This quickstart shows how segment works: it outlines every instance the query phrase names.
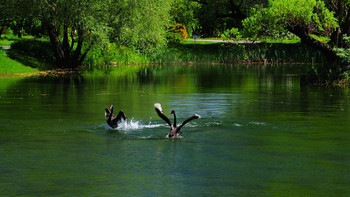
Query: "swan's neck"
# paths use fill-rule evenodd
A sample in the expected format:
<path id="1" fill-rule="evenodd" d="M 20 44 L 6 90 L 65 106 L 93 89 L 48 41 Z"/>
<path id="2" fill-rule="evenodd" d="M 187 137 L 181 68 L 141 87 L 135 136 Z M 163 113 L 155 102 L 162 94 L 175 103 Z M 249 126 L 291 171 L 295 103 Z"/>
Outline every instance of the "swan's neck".
<path id="1" fill-rule="evenodd" d="M 174 123 L 173 124 L 176 129 L 176 115 L 175 110 L 173 114 L 174 118 Z"/>

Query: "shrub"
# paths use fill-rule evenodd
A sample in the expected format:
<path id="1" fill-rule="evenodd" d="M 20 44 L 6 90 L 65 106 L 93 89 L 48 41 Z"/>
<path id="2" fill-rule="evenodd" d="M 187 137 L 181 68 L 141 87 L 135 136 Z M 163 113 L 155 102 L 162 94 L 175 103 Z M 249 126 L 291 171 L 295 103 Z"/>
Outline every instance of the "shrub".
<path id="1" fill-rule="evenodd" d="M 32 39 L 21 39 L 11 44 L 11 50 L 14 50 L 20 53 L 36 58 L 44 62 L 50 63 L 54 63 L 54 55 L 51 49 L 51 46 L 49 41 L 44 41 Z"/>
<path id="2" fill-rule="evenodd" d="M 175 25 L 171 25 L 168 30 L 167 38 L 169 41 L 173 41 L 178 42 L 178 40 L 180 41 L 186 39 L 188 34 L 187 33 L 186 27 L 183 25 L 178 23 Z M 180 37 L 176 35 L 176 34 L 180 35 Z"/>
<path id="3" fill-rule="evenodd" d="M 167 40 L 171 43 L 180 43 L 178 42 L 182 41 L 182 36 L 180 34 L 172 32 L 167 32 L 166 36 Z"/>
<path id="4" fill-rule="evenodd" d="M 242 36 L 239 31 L 238 28 L 231 28 L 233 29 L 229 29 L 224 32 L 222 36 L 224 40 L 235 39 L 241 39 L 242 37 Z"/>

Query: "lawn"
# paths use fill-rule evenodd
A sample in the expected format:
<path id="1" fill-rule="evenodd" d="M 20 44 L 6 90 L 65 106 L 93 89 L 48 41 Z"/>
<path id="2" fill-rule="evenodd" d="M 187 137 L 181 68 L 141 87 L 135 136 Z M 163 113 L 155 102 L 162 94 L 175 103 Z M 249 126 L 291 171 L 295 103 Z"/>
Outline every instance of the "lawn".
<path id="1" fill-rule="evenodd" d="M 0 75 L 17 74 L 24 73 L 28 73 L 39 72 L 39 70 L 26 66 L 21 63 L 11 59 L 7 56 L 6 51 L 2 49 L 0 49 Z"/>

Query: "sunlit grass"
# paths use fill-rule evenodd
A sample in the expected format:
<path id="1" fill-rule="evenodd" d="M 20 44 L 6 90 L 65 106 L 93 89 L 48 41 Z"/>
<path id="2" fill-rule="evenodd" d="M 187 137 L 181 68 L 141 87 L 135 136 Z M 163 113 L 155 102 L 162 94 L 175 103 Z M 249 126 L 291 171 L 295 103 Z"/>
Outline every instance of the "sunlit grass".
<path id="1" fill-rule="evenodd" d="M 32 36 L 30 36 L 26 35 L 21 37 L 23 38 L 19 38 L 18 36 L 11 34 L 3 34 L 5 35 L 1 35 L 0 42 L 0 46 L 9 46 L 14 42 L 21 39 L 29 39 L 34 37 Z"/>
<path id="2" fill-rule="evenodd" d="M 193 41 L 195 40 L 183 40 L 185 41 L 181 41 L 180 43 L 185 45 L 188 44 L 192 44 L 205 45 L 212 44 L 221 43 L 218 41 L 219 42 L 211 41 L 197 40 Z"/>
<path id="3" fill-rule="evenodd" d="M 14 74 L 25 73 L 30 73 L 37 72 L 40 70 L 26 66 L 21 63 L 11 59 L 7 56 L 5 51 L 0 49 L 0 75 Z"/>
<path id="4" fill-rule="evenodd" d="M 0 39 L 0 46 L 9 46 L 15 41 L 11 40 L 5 39 Z"/>

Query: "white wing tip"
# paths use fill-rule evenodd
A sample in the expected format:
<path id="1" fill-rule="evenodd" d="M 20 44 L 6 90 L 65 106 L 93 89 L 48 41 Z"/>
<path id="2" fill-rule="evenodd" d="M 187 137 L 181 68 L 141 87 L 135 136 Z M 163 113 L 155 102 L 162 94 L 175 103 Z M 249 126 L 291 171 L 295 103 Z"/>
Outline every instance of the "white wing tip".
<path id="1" fill-rule="evenodd" d="M 160 103 L 155 103 L 154 106 L 156 108 L 160 111 L 162 112 L 162 108 Z"/>

